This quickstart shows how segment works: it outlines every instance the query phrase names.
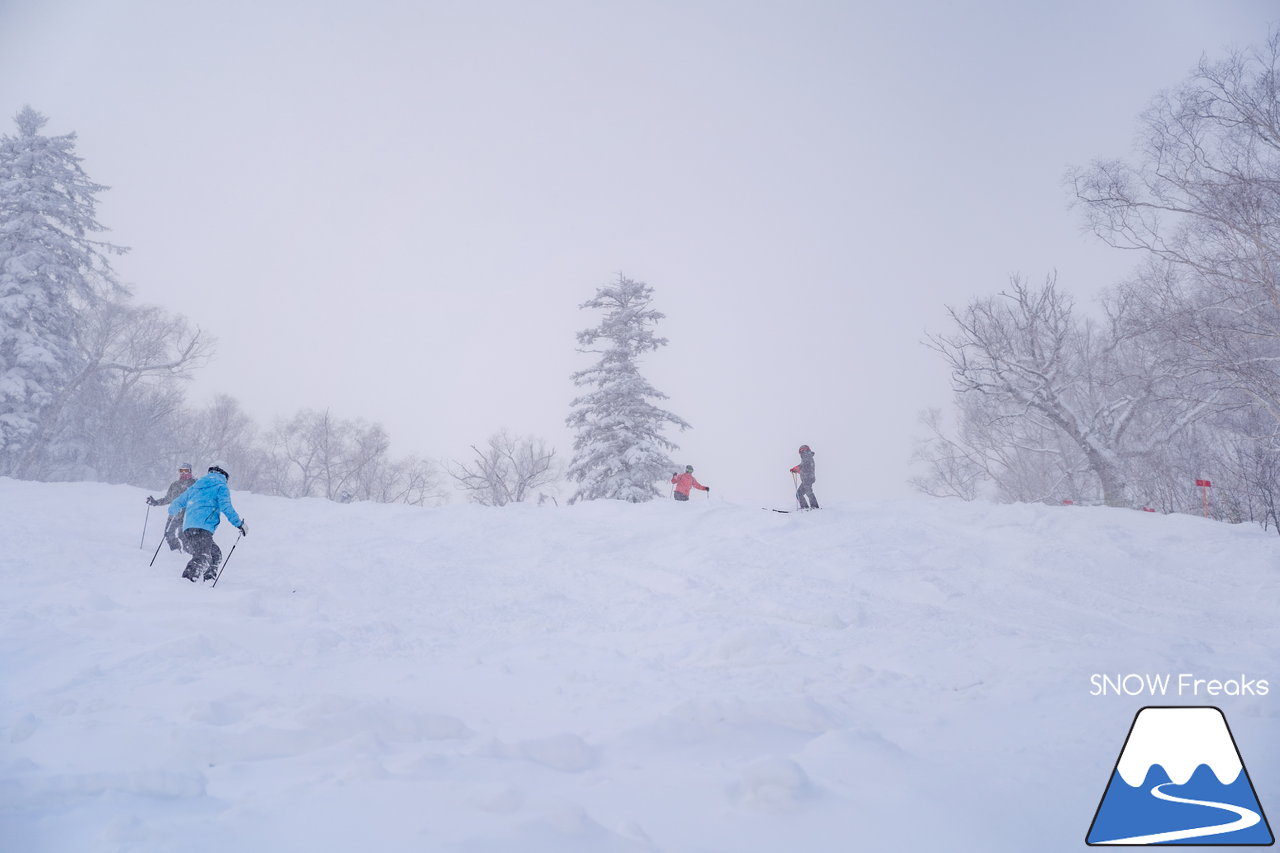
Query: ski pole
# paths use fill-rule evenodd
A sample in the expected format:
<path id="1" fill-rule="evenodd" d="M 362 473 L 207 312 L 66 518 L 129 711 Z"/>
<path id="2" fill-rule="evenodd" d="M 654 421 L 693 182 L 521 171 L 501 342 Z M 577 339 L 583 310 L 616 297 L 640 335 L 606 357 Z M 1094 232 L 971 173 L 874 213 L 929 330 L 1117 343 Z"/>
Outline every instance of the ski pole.
<path id="1" fill-rule="evenodd" d="M 793 478 L 793 485 L 796 489 L 796 497 L 797 509 L 802 508 L 800 502 L 799 493 L 799 481 L 798 474 L 792 470 Z"/>
<path id="2" fill-rule="evenodd" d="M 229 562 L 239 541 L 243 538 L 244 534 L 242 532 L 237 538 L 226 558 L 222 563 L 222 565 L 215 577 L 212 587 L 216 588 L 217 583 L 226 566 Z"/>
<path id="3" fill-rule="evenodd" d="M 151 506 L 152 505 L 148 504 L 144 521 L 144 527 L 140 544 L 140 549 L 144 548 L 146 530 L 149 522 L 149 514 Z"/>
<path id="4" fill-rule="evenodd" d="M 157 546 L 156 550 L 150 563 L 149 566 L 153 566 L 156 559 L 161 546 L 166 542 L 165 537 L 162 535 L 161 539 Z"/>

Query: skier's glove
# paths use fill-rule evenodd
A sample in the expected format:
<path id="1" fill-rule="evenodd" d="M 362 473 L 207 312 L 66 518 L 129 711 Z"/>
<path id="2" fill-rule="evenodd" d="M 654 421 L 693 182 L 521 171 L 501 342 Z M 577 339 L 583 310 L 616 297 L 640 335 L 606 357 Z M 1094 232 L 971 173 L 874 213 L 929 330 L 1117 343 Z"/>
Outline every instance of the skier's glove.
<path id="1" fill-rule="evenodd" d="M 146 503 L 150 506 L 156 506 L 157 504 L 156 500 L 151 496 L 147 496 Z"/>
<path id="2" fill-rule="evenodd" d="M 707 487 L 705 487 L 705 491 L 709 492 L 711 490 L 709 486 Z"/>
<path id="3" fill-rule="evenodd" d="M 243 519 L 242 522 L 238 527 L 239 530 L 242 536 L 247 536 L 247 523 Z"/>

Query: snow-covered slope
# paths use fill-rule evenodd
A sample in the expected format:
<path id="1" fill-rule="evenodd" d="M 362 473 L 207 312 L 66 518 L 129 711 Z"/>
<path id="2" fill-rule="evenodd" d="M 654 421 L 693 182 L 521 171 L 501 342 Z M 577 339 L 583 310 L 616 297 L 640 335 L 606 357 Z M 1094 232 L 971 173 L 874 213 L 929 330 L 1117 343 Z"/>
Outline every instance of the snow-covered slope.
<path id="1" fill-rule="evenodd" d="M 216 589 L 179 580 L 183 560 L 166 550 L 147 568 L 161 526 L 154 510 L 145 551 L 137 548 L 145 509 L 139 489 L 91 484 L 0 483 L 0 848 L 17 851 L 550 850 L 788 851 L 913 850 L 1053 851 L 1079 849 L 1135 711 L 1144 704 L 1219 704 L 1227 713 L 1264 807 L 1280 792 L 1276 697 L 1091 697 L 1091 673 L 1165 672 L 1275 679 L 1277 538 L 1250 527 L 1100 508 L 1005 506 L 920 500 L 826 506 L 816 513 L 785 515 L 713 501 L 431 510 L 233 495 L 250 526 Z M 227 551 L 236 532 L 224 526 L 217 537 Z"/>

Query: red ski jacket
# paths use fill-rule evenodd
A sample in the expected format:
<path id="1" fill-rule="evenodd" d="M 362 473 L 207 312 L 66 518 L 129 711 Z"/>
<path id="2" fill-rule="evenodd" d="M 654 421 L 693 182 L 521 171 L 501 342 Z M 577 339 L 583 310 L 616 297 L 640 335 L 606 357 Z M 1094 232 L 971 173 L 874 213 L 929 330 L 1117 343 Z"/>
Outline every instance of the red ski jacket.
<path id="1" fill-rule="evenodd" d="M 700 484 L 692 474 L 687 472 L 678 474 L 672 477 L 671 482 L 675 484 L 675 491 L 688 496 L 691 487 L 699 489 L 704 491 L 708 491 L 707 487 Z"/>

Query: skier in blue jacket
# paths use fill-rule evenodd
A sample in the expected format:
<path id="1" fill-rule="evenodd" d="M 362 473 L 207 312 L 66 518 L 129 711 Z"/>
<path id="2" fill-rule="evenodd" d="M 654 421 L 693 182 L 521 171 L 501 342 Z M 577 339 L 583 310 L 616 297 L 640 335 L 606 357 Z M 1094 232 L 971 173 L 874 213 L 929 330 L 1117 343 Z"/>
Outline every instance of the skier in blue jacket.
<path id="1" fill-rule="evenodd" d="M 217 464 L 209 468 L 208 473 L 170 503 L 168 513 L 172 515 L 185 511 L 184 528 L 181 535 L 186 549 L 192 556 L 182 576 L 194 583 L 203 571 L 203 580 L 215 579 L 221 562 L 221 552 L 213 539 L 213 534 L 219 525 L 223 514 L 243 535 L 247 535 L 246 524 L 233 507 L 230 499 L 227 472 Z"/>

